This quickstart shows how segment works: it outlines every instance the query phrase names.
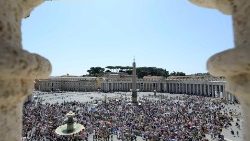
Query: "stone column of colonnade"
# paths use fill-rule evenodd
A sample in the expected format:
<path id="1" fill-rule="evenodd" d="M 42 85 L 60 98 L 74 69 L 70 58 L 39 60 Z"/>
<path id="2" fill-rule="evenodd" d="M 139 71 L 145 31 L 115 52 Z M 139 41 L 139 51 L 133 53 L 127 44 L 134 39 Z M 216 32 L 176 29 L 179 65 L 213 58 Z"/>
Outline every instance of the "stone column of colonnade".
<path id="1" fill-rule="evenodd" d="M 178 82 L 177 81 L 176 86 L 177 86 L 176 93 L 179 94 L 180 92 L 180 83 Z"/>
<path id="2" fill-rule="evenodd" d="M 191 84 L 189 82 L 188 87 L 188 94 L 191 94 Z"/>
<path id="3" fill-rule="evenodd" d="M 199 84 L 199 95 L 202 96 L 203 96 L 203 92 L 202 85 L 204 84 L 200 83 Z"/>
<path id="4" fill-rule="evenodd" d="M 188 83 L 185 83 L 186 88 L 185 89 L 185 94 L 188 94 Z"/>
<path id="5" fill-rule="evenodd" d="M 196 84 L 196 95 L 200 95 L 199 90 L 199 84 Z"/>
<path id="6" fill-rule="evenodd" d="M 183 93 L 183 83 L 179 83 L 179 93 Z"/>
<path id="7" fill-rule="evenodd" d="M 200 90 L 199 86 L 200 88 L 199 84 L 200 83 L 196 84 L 197 90 L 196 88 L 197 95 L 200 95 Z"/>
<path id="8" fill-rule="evenodd" d="M 173 89 L 173 85 L 174 84 L 170 83 L 170 93 L 172 93 Z"/>
<path id="9" fill-rule="evenodd" d="M 194 83 L 193 86 L 194 86 L 193 93 L 195 96 L 197 94 L 196 89 L 197 91 L 196 86 L 198 84 Z"/>
<path id="10" fill-rule="evenodd" d="M 179 93 L 183 93 L 183 83 L 178 83 L 180 84 Z"/>
<path id="11" fill-rule="evenodd" d="M 175 89 L 176 89 L 175 83 L 172 83 L 173 88 L 172 91 L 174 93 L 175 93 Z"/>
<path id="12" fill-rule="evenodd" d="M 250 13 L 250 0 L 189 0 L 192 2 L 200 6 L 217 9 L 223 12 L 223 13 L 232 15 L 234 32 L 235 44 L 235 48 L 231 49 L 218 53 L 213 56 L 208 60 L 207 67 L 209 71 L 212 75 L 219 76 L 225 76 L 227 81 L 226 89 L 237 96 L 241 103 L 244 112 L 245 124 L 243 124 L 245 129 L 244 132 L 244 140 L 250 140 L 250 134 L 247 133 L 250 131 L 250 70 L 250 17 L 249 19 Z"/>
<path id="13" fill-rule="evenodd" d="M 0 128 L 0 141 L 21 141 L 22 125 L 22 111 L 23 103 L 26 97 L 31 94 L 34 86 L 34 80 L 37 79 L 47 78 L 51 71 L 51 66 L 48 60 L 38 55 L 29 53 L 22 48 L 21 39 L 21 21 L 24 17 L 28 16 L 31 10 L 35 7 L 43 2 L 42 0 L 0 0 L 0 6 L 1 4 L 0 13 Z"/>
<path id="14" fill-rule="evenodd" d="M 172 93 L 175 93 L 175 83 L 172 83 Z"/>

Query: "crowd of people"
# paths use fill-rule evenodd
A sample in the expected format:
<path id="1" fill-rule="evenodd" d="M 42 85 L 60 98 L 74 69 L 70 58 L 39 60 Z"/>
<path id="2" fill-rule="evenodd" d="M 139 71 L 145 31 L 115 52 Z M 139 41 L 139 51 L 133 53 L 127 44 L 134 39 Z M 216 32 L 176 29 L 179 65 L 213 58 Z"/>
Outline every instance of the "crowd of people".
<path id="1" fill-rule="evenodd" d="M 233 132 L 238 133 L 240 130 L 239 121 L 241 120 L 236 118 L 237 111 L 226 108 L 225 103 L 220 99 L 216 99 L 207 97 L 184 95 L 175 97 L 163 96 L 159 98 L 141 97 L 138 100 L 138 104 L 129 103 L 126 97 L 114 98 L 110 98 L 100 103 L 96 101 L 81 103 L 77 101 L 51 104 L 48 103 L 44 104 L 36 101 L 25 103 L 23 111 L 23 140 L 34 141 L 87 141 L 91 139 L 96 140 L 112 140 L 116 137 L 121 140 L 137 140 L 140 136 L 143 140 L 162 141 L 208 141 L 208 136 L 212 139 L 224 140 L 224 136 L 221 129 L 226 128 L 230 129 L 233 125 L 233 121 L 237 119 L 236 123 L 238 130 Z M 65 116 L 69 111 L 73 111 L 76 115 L 77 123 L 84 125 L 85 130 L 77 134 L 70 136 L 60 136 L 55 133 L 55 129 L 60 125 L 64 124 Z"/>

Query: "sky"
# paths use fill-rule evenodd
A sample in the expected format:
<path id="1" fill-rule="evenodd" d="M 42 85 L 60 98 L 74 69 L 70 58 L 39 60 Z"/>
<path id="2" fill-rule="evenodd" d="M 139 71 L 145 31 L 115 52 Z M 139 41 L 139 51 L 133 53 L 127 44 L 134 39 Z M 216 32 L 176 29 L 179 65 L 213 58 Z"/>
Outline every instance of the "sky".
<path id="1" fill-rule="evenodd" d="M 74 75 L 81 75 L 86 74 L 89 68 L 98 66 L 105 67 L 110 65 L 117 66 L 131 66 L 134 56 L 138 67 L 146 66 L 163 68 L 169 71 L 181 71 L 187 74 L 200 73 L 207 72 L 206 67 L 206 62 L 208 58 L 217 53 L 233 47 L 234 46 L 231 16 L 224 15 L 217 10 L 202 8 L 192 4 L 186 0 L 57 0 L 53 1 L 47 1 L 35 9 L 31 14 L 29 18 L 23 20 L 22 24 L 23 44 L 23 48 L 33 53 L 39 54 L 50 60 L 52 67 L 52 75 L 55 76 L 67 74 Z"/>

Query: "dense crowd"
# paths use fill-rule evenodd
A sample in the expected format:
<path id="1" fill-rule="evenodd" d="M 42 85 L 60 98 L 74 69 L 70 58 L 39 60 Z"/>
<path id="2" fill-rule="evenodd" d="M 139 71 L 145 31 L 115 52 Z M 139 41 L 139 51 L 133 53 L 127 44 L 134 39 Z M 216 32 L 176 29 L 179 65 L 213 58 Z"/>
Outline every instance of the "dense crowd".
<path id="1" fill-rule="evenodd" d="M 233 122 L 236 111 L 231 109 L 225 108 L 225 103 L 219 99 L 214 99 L 206 97 L 184 95 L 175 97 L 161 96 L 161 98 L 154 98 L 144 97 L 139 99 L 139 103 L 137 105 L 127 102 L 124 97 L 118 98 L 111 98 L 107 101 L 101 103 L 96 101 L 83 103 L 77 102 L 68 102 L 52 104 L 43 104 L 39 102 L 28 102 L 24 104 L 23 129 L 23 140 L 36 141 L 72 141 L 76 140 L 85 141 L 89 140 L 90 136 L 95 140 L 113 140 L 114 136 L 121 140 L 136 140 L 139 136 L 145 140 L 160 141 L 208 141 L 207 136 L 213 139 L 223 140 L 222 129 L 231 127 Z M 73 111 L 76 115 L 77 122 L 85 126 L 85 130 L 73 136 L 60 136 L 55 133 L 55 129 L 64 123 L 65 116 L 69 111 Z M 238 129 L 240 129 L 239 118 L 236 122 Z"/>

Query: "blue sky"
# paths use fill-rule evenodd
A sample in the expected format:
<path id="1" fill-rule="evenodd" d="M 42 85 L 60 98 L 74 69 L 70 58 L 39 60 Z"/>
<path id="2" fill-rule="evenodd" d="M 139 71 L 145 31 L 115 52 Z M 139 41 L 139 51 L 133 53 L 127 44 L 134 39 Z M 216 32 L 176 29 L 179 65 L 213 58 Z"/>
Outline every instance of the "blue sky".
<path id="1" fill-rule="evenodd" d="M 196 6 L 186 0 L 58 0 L 46 2 L 34 10 L 29 18 L 22 21 L 23 44 L 23 48 L 31 52 L 37 53 L 47 58 L 51 61 L 53 68 L 52 75 L 62 75 L 68 73 L 74 75 L 79 75 L 86 74 L 86 70 L 93 66 L 124 65 L 128 66 L 132 64 L 133 56 L 136 58 L 137 66 L 150 66 L 161 67 L 171 71 L 182 71 L 188 74 L 200 72 L 206 72 L 206 62 L 209 57 L 216 53 L 233 47 L 233 37 L 231 17 L 224 15 L 216 10 L 207 9 Z"/>

